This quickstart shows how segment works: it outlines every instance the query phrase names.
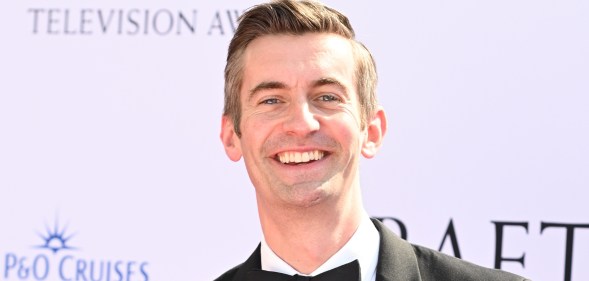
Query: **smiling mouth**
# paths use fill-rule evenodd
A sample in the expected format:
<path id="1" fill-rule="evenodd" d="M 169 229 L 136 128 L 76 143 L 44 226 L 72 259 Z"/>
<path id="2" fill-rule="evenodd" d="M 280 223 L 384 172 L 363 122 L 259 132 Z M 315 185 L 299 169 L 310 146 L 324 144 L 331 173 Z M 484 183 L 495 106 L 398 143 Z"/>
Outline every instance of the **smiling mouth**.
<path id="1" fill-rule="evenodd" d="M 291 151 L 283 152 L 277 154 L 277 158 L 281 163 L 286 164 L 295 164 L 306 163 L 322 159 L 325 155 L 325 151 L 313 150 L 315 151 L 299 152 L 295 152 Z"/>

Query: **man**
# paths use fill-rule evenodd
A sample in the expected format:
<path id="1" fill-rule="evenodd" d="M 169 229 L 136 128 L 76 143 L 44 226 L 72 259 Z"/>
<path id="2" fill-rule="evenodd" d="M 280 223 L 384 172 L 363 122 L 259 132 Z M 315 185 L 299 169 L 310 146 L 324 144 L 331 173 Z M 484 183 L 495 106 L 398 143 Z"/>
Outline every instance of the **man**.
<path id="1" fill-rule="evenodd" d="M 229 48 L 225 77 L 225 102 L 221 137 L 227 156 L 235 162 L 243 158 L 255 190 L 263 237 L 261 244 L 246 262 L 226 272 L 218 280 L 438 280 L 525 280 L 512 274 L 480 267 L 403 241 L 377 221 L 372 221 L 363 208 L 359 182 L 359 155 L 370 158 L 375 155 L 382 142 L 387 126 L 384 110 L 376 104 L 376 72 L 373 60 L 367 49 L 354 39 L 354 32 L 346 17 L 339 12 L 315 2 L 278 1 L 253 7 L 243 15 Z"/>

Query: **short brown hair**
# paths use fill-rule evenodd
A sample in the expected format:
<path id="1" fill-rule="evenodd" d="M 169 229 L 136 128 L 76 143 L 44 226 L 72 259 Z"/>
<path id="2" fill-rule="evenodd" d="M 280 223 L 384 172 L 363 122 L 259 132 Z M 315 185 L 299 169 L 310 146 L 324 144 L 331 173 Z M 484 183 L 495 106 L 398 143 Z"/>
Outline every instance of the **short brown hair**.
<path id="1" fill-rule="evenodd" d="M 355 33 L 347 17 L 335 10 L 317 2 L 309 1 L 281 0 L 255 6 L 249 9 L 240 17 L 238 26 L 229 46 L 225 74 L 225 87 L 224 114 L 232 119 L 237 136 L 242 136 L 239 128 L 241 116 L 240 92 L 243 78 L 243 54 L 249 43 L 257 38 L 265 35 L 282 34 L 302 35 L 306 33 L 329 33 L 338 35 L 350 40 L 352 44 L 356 65 L 355 77 L 357 81 L 357 89 L 362 117 L 362 127 L 364 127 L 368 119 L 372 117 L 377 108 L 376 93 L 376 87 L 377 77 L 375 63 L 370 53 L 364 45 L 355 40 Z"/>

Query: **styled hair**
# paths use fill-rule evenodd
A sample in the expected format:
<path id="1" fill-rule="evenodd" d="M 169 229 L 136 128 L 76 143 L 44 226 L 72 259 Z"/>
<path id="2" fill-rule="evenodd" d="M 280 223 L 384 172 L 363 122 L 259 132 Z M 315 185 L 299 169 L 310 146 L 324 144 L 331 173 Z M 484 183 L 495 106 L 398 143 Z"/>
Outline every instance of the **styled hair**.
<path id="1" fill-rule="evenodd" d="M 368 119 L 372 117 L 376 110 L 377 105 L 376 96 L 376 85 L 377 81 L 376 66 L 371 54 L 363 44 L 355 40 L 355 33 L 347 17 L 335 10 L 313 1 L 280 0 L 255 6 L 247 10 L 239 19 L 239 24 L 229 46 L 225 71 L 225 82 L 224 115 L 232 119 L 237 137 L 241 136 L 240 126 L 241 114 L 241 106 L 240 95 L 243 79 L 243 55 L 248 45 L 255 39 L 265 35 L 275 35 L 279 34 L 300 35 L 308 33 L 325 33 L 339 35 L 351 41 L 354 58 L 356 64 L 355 77 L 361 115 L 361 124 L 363 128 L 366 124 Z"/>

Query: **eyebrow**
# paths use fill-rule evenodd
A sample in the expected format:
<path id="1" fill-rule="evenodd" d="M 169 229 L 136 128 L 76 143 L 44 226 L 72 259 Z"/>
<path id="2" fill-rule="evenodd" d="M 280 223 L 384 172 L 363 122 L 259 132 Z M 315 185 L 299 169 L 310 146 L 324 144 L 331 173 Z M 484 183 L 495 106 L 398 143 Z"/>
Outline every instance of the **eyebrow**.
<path id="1" fill-rule="evenodd" d="M 277 81 L 264 81 L 255 86 L 254 88 L 249 91 L 248 101 L 250 100 L 258 93 L 265 90 L 288 89 L 289 87 L 285 83 Z M 347 94 L 347 90 L 345 86 L 341 82 L 334 78 L 328 77 L 323 77 L 315 80 L 311 83 L 311 88 L 317 88 L 322 86 L 329 85 L 335 86 L 341 90 L 345 94 Z"/>
<path id="2" fill-rule="evenodd" d="M 316 80 L 312 83 L 312 87 L 315 88 L 327 85 L 330 85 L 338 87 L 344 94 L 347 94 L 347 90 L 345 86 L 341 82 L 334 78 L 328 77 L 324 77 L 317 80 Z"/>
<path id="3" fill-rule="evenodd" d="M 255 95 L 261 91 L 265 90 L 282 89 L 287 89 L 288 87 L 287 85 L 281 82 L 275 81 L 264 81 L 266 82 L 262 82 L 254 87 L 250 92 L 247 100 L 251 100 Z"/>

